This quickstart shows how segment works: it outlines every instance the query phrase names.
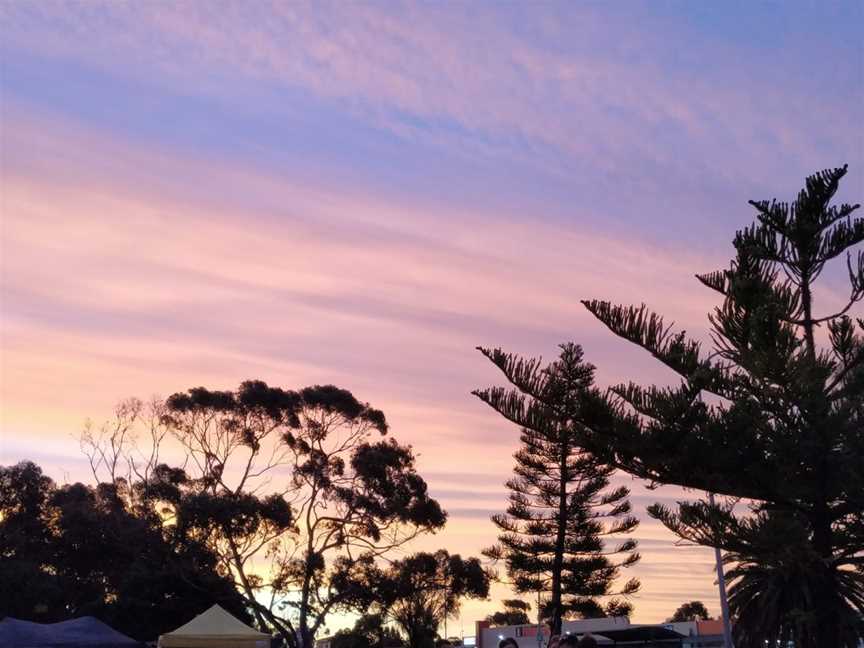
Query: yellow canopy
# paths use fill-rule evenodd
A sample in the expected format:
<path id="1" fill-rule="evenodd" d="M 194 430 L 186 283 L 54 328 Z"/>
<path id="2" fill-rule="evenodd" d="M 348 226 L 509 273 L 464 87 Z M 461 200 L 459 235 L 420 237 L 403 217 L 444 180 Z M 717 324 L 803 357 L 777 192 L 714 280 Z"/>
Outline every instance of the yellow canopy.
<path id="1" fill-rule="evenodd" d="M 159 636 L 158 648 L 269 648 L 271 636 L 248 626 L 228 613 L 217 604 L 172 632 Z"/>

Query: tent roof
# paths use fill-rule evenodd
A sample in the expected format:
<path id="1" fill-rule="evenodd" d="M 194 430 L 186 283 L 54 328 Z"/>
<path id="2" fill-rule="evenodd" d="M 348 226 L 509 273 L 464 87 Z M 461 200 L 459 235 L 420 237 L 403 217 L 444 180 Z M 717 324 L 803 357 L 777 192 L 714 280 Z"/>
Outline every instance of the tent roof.
<path id="1" fill-rule="evenodd" d="M 270 635 L 258 631 L 248 626 L 233 616 L 218 605 L 213 606 L 184 625 L 162 637 L 208 637 L 269 639 Z"/>
<path id="2" fill-rule="evenodd" d="M 106 624 L 93 617 L 88 616 L 50 624 L 43 624 L 7 617 L 0 622 L 0 648 L 134 648 L 142 645 L 140 643 L 115 630 Z"/>

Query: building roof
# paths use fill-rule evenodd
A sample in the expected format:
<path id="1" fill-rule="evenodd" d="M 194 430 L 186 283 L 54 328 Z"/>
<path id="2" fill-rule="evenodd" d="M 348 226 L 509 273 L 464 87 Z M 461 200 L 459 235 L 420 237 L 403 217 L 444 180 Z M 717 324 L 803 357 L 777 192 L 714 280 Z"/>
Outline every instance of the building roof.
<path id="1" fill-rule="evenodd" d="M 723 634 L 724 630 L 723 627 L 723 623 L 721 619 L 711 619 L 709 620 L 701 620 L 697 621 L 697 631 L 698 635 L 718 635 Z"/>

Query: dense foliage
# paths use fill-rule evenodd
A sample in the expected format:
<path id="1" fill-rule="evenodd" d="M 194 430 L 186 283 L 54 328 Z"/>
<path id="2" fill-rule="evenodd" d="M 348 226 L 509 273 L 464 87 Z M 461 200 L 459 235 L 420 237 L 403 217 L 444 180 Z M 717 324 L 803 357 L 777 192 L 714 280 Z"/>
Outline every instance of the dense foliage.
<path id="1" fill-rule="evenodd" d="M 356 609 L 364 612 L 353 629 L 340 631 L 332 639 L 330 648 L 383 648 L 405 645 L 411 648 L 429 648 L 448 643 L 455 645 L 454 640 L 446 638 L 446 619 L 459 615 L 463 599 L 484 599 L 489 595 L 490 575 L 476 558 L 465 558 L 442 549 L 434 552 L 418 552 L 387 563 L 365 561 L 357 566 L 351 576 L 356 595 L 353 601 Z"/>
<path id="2" fill-rule="evenodd" d="M 340 630 L 330 639 L 330 648 L 402 648 L 404 641 L 401 635 L 392 627 L 385 625 L 383 617 L 379 614 L 363 614 L 355 623 L 354 628 Z"/>
<path id="3" fill-rule="evenodd" d="M 335 610 L 355 609 L 366 604 L 366 575 L 378 560 L 419 534 L 443 527 L 446 516 L 415 469 L 413 451 L 385 436 L 389 429 L 383 413 L 356 399 L 349 391 L 332 386 L 314 386 L 295 391 L 271 387 L 260 381 L 247 381 L 235 391 L 213 391 L 198 387 L 172 396 L 137 415 L 151 443 L 148 452 L 133 451 L 136 434 L 129 432 L 129 408 L 119 408 L 118 420 L 84 439 L 94 468 L 114 474 L 119 465 L 135 484 L 134 493 L 159 510 L 174 530 L 194 536 L 216 556 L 220 571 L 230 576 L 260 625 L 282 636 L 292 646 L 311 646 L 328 615 Z M 166 437 L 185 452 L 184 468 L 171 468 L 158 462 L 160 445 Z M 143 466 L 134 460 L 142 454 L 148 458 Z"/>
<path id="4" fill-rule="evenodd" d="M 681 503 L 676 510 L 656 505 L 648 511 L 683 539 L 724 549 L 741 565 L 733 571 L 732 599 L 737 611 L 737 647 L 760 646 L 780 633 L 801 647 L 858 645 L 864 608 L 864 423 L 864 319 L 852 317 L 855 304 L 864 297 L 864 253 L 851 250 L 864 240 L 864 219 L 853 217 L 858 205 L 831 205 L 846 167 L 814 174 L 793 203 L 754 201 L 758 221 L 735 234 L 735 257 L 728 269 L 697 277 L 724 300 L 709 317 L 714 349 L 707 354 L 683 332 L 676 332 L 644 307 L 623 307 L 600 301 L 584 301 L 586 308 L 619 336 L 643 348 L 680 376 L 681 383 L 672 387 L 644 387 L 631 383 L 585 394 L 580 420 L 579 443 L 606 463 L 653 482 L 678 485 L 728 496 L 713 506 L 706 502 Z M 849 289 L 846 299 L 826 291 L 820 304 L 837 304 L 824 315 L 816 314 L 816 282 L 831 260 L 846 255 Z M 733 507 L 739 497 L 754 502 L 752 510 L 737 515 Z"/>
<path id="5" fill-rule="evenodd" d="M 45 622 L 52 622 L 93 614 L 128 635 L 141 640 L 155 640 L 161 632 L 170 631 L 216 603 L 243 619 L 250 620 L 243 601 L 230 579 L 218 571 L 218 558 L 197 536 L 175 528 L 166 528 L 154 509 L 147 507 L 131 507 L 123 490 L 129 487 L 125 482 L 90 487 L 79 483 L 59 487 L 33 463 L 26 462 L 0 468 L 0 618 L 8 616 Z"/>
<path id="6" fill-rule="evenodd" d="M 489 576 L 476 558 L 464 559 L 457 554 L 451 555 L 444 549 L 431 553 L 416 553 L 393 563 L 387 573 L 387 580 L 390 585 L 392 594 L 385 599 L 389 615 L 407 637 L 409 648 L 420 648 L 427 645 L 429 636 L 436 637 L 439 628 L 449 617 L 457 616 L 464 598 L 485 599 L 489 593 Z"/>
<path id="7" fill-rule="evenodd" d="M 576 435 L 583 395 L 593 386 L 593 368 L 582 361 L 582 351 L 577 345 L 563 345 L 558 360 L 543 368 L 538 360 L 523 360 L 500 350 L 479 349 L 509 380 L 513 389 L 495 388 L 473 392 L 482 400 L 522 429 L 520 450 L 515 454 L 515 476 L 506 483 L 510 491 L 507 513 L 492 517 L 500 532 L 497 545 L 485 552 L 493 559 L 504 561 L 509 579 L 517 593 L 543 593 L 546 597 L 541 614 L 550 620 L 552 634 L 560 634 L 562 618 L 628 615 L 632 605 L 616 595 L 628 596 L 638 591 L 639 581 L 631 578 L 617 591 L 613 586 L 621 570 L 638 562 L 637 541 L 620 537 L 633 531 L 639 522 L 631 513 L 627 487 L 608 488 L 614 469 L 579 447 Z"/>
<path id="8" fill-rule="evenodd" d="M 393 623 L 403 633 L 410 648 L 432 648 L 439 637 L 439 630 L 448 618 L 458 615 L 462 600 L 467 598 L 484 599 L 489 595 L 490 576 L 477 558 L 465 558 L 442 549 L 432 553 L 419 552 L 391 562 L 386 568 L 373 567 L 366 572 L 368 599 L 368 608 L 374 616 L 386 623 Z"/>
<path id="9" fill-rule="evenodd" d="M 681 622 L 703 620 L 708 620 L 710 616 L 704 604 L 700 601 L 691 601 L 681 605 L 668 620 L 670 622 Z"/>
<path id="10" fill-rule="evenodd" d="M 517 599 L 505 599 L 501 601 L 503 609 L 488 616 L 486 620 L 495 626 L 524 625 L 531 623 L 528 614 L 531 609 L 531 605 L 524 601 Z"/>

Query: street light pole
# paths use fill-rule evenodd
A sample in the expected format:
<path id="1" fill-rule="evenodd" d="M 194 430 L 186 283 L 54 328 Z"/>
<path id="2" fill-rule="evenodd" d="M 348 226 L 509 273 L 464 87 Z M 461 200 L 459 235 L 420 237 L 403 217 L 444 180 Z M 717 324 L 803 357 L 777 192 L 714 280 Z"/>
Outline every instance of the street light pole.
<path id="1" fill-rule="evenodd" d="M 731 633 L 731 628 L 724 572 L 720 548 L 715 546 L 714 549 L 720 601 L 723 625 L 724 643 L 725 648 L 734 648 Z M 709 492 L 709 504 L 713 507 L 715 504 L 714 494 Z"/>
<path id="2" fill-rule="evenodd" d="M 449 610 L 448 609 L 448 597 L 447 599 L 449 593 L 445 584 L 444 613 L 444 636 L 445 642 L 448 638 L 448 632 L 447 619 Z"/>
<path id="3" fill-rule="evenodd" d="M 538 648 L 543 648 L 543 636 L 541 622 L 541 592 L 538 588 L 537 609 L 537 640 Z"/>

